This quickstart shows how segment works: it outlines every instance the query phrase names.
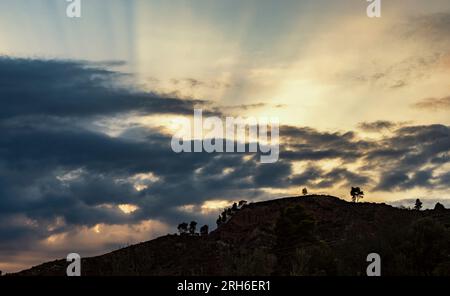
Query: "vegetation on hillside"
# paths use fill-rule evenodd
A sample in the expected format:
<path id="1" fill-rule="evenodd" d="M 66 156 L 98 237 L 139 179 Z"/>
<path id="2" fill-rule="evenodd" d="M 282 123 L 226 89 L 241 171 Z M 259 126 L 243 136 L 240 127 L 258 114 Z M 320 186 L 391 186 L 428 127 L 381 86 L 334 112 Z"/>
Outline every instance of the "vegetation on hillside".
<path id="1" fill-rule="evenodd" d="M 423 209 L 420 200 L 415 205 L 414 209 L 402 209 L 382 204 L 356 202 L 362 197 L 357 198 L 351 203 L 329 196 L 307 195 L 302 197 L 287 198 L 248 204 L 243 201 L 224 210 L 218 220 L 218 228 L 210 233 L 207 225 L 202 226 L 198 234 L 196 221 L 181 223 L 178 228 L 180 235 L 170 235 L 119 250 L 102 256 L 84 259 L 82 271 L 84 275 L 258 275 L 354 275 L 365 276 L 368 264 L 366 260 L 369 253 L 377 253 L 381 257 L 382 275 L 450 275 L 450 210 L 437 203 L 434 210 Z M 39 266 L 21 273 L 21 275 L 64 275 L 67 261 L 61 260 Z M 362 191 L 354 190 L 361 195 Z"/>

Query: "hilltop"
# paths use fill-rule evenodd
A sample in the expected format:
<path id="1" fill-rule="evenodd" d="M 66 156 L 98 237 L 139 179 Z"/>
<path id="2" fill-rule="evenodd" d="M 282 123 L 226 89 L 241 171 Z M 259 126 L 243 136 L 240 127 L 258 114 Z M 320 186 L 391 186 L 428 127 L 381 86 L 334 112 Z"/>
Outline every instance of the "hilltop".
<path id="1" fill-rule="evenodd" d="M 330 196 L 309 195 L 301 197 L 293 197 L 248 204 L 234 214 L 232 218 L 207 236 L 169 235 L 121 249 L 101 256 L 82 259 L 82 275 L 184 275 L 365 275 L 367 265 L 366 258 L 368 254 L 374 252 L 382 255 L 382 275 L 450 275 L 450 210 L 443 209 L 420 211 L 396 208 L 385 204 L 365 203 L 352 203 Z M 64 275 L 67 264 L 66 260 L 57 260 L 21 272 L 16 275 Z"/>

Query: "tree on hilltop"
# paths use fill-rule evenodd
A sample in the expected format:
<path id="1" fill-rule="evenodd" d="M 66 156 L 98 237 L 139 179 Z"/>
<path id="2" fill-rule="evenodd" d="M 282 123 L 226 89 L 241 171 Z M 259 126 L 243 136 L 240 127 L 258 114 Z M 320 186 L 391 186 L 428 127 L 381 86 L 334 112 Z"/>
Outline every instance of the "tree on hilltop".
<path id="1" fill-rule="evenodd" d="M 302 191 L 302 193 L 305 197 L 308 193 L 307 188 L 303 188 Z"/>
<path id="2" fill-rule="evenodd" d="M 353 202 L 357 202 L 364 197 L 364 193 L 361 189 L 360 187 L 351 187 L 350 195 L 352 196 L 352 200 Z"/>
<path id="3" fill-rule="evenodd" d="M 418 211 L 420 211 L 422 208 L 423 203 L 419 200 L 421 199 L 417 199 L 415 203 L 414 209 Z"/>
<path id="4" fill-rule="evenodd" d="M 186 235 L 188 232 L 188 226 L 190 226 L 186 223 L 184 222 L 180 224 L 179 224 L 177 228 L 179 232 L 180 235 Z"/>

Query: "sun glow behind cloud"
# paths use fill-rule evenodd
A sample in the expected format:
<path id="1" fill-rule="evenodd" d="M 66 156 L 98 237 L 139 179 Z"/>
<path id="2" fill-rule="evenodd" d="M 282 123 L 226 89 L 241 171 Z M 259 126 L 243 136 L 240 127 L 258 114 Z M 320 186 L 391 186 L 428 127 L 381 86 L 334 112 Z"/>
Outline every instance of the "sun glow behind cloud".
<path id="1" fill-rule="evenodd" d="M 117 245 L 148 240 L 149 238 L 169 232 L 169 226 L 158 221 L 148 220 L 137 224 L 123 225 L 117 225 L 97 224 L 91 227 L 83 227 L 75 231 L 58 233 L 50 236 L 41 243 L 50 249 L 48 250 L 64 250 L 66 249 L 75 243 L 79 249 L 91 254 L 98 252 L 96 249 L 96 245 L 113 244 Z"/>
<path id="2" fill-rule="evenodd" d="M 139 209 L 139 207 L 135 205 L 129 204 L 120 204 L 118 207 L 122 212 L 126 214 L 130 214 L 134 212 Z"/>

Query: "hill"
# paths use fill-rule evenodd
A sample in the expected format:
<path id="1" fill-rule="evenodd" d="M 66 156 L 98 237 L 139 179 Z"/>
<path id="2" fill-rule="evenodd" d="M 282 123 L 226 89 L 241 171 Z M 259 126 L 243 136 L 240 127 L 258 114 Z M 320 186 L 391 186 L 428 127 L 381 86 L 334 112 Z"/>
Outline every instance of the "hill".
<path id="1" fill-rule="evenodd" d="M 327 275 L 365 275 L 367 265 L 366 258 L 368 254 L 375 252 L 382 256 L 382 275 L 450 275 L 450 210 L 445 209 L 420 211 L 395 208 L 386 204 L 364 203 L 350 203 L 331 196 L 304 196 L 279 199 L 249 204 L 234 214 L 232 218 L 207 236 L 169 235 L 125 248 L 101 256 L 82 259 L 82 275 L 174 275 Z M 64 259 L 40 265 L 21 272 L 16 275 L 64 275 L 67 263 Z"/>

